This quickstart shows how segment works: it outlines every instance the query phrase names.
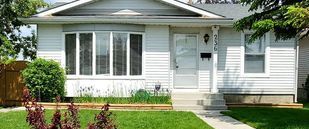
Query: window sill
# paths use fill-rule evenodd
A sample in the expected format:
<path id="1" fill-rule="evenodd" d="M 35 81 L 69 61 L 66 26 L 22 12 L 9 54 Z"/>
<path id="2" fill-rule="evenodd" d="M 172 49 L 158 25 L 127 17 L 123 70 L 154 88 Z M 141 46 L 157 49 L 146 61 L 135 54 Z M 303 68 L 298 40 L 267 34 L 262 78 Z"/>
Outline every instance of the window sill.
<path id="1" fill-rule="evenodd" d="M 67 75 L 67 79 L 70 80 L 145 80 L 145 77 L 143 76 L 108 76 L 92 75 Z"/>
<path id="2" fill-rule="evenodd" d="M 242 73 L 241 76 L 242 77 L 256 78 L 269 78 L 270 77 L 269 74 L 265 73 Z"/>

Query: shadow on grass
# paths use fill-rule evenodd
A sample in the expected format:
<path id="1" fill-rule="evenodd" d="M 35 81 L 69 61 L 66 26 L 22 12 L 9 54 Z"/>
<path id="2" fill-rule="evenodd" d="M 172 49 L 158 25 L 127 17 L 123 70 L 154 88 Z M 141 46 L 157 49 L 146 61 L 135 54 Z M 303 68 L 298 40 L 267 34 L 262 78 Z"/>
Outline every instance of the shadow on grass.
<path id="1" fill-rule="evenodd" d="M 230 116 L 247 124 L 255 128 L 260 129 L 308 129 L 309 127 L 309 108 L 299 109 L 276 108 L 275 108 L 231 108 L 230 111 L 221 112 L 224 114 Z M 309 105 L 305 105 L 308 107 Z"/>

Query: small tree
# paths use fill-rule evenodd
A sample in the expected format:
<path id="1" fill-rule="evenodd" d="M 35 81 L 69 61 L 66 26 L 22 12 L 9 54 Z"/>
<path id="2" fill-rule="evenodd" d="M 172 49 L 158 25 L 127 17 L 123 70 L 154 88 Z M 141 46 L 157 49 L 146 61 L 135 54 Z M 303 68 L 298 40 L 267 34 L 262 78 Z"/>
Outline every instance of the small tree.
<path id="1" fill-rule="evenodd" d="M 35 58 L 36 52 L 35 54 L 36 45 L 37 41 L 34 33 L 32 33 L 32 36 L 23 36 L 20 34 L 21 32 L 20 28 L 23 26 L 29 26 L 21 21 L 19 18 L 26 18 L 36 13 L 39 8 L 43 8 L 48 6 L 49 5 L 44 2 L 44 0 L 1 0 L 0 3 L 0 18 L 1 16 L 0 25 L 0 64 L 7 64 L 9 63 L 16 58 L 19 53 L 23 52 L 24 57 L 27 58 L 29 57 L 31 59 Z"/>
<path id="2" fill-rule="evenodd" d="M 261 37 L 266 33 L 270 31 L 273 31 L 275 35 L 277 40 L 282 39 L 284 40 L 297 37 L 303 38 L 309 34 L 309 0 L 239 0 L 242 4 L 250 6 L 250 9 L 247 11 L 257 11 L 249 16 L 243 18 L 238 21 L 234 24 L 234 28 L 239 31 L 246 29 L 251 29 L 255 31 L 250 38 L 250 42 Z"/>
<path id="3" fill-rule="evenodd" d="M 44 101 L 51 101 L 57 96 L 61 96 L 63 98 L 64 94 L 65 74 L 64 69 L 60 66 L 58 62 L 51 60 L 40 59 L 36 59 L 36 60 L 28 64 L 27 68 L 26 69 L 22 71 L 22 75 L 27 87 L 29 88 L 31 95 Z"/>

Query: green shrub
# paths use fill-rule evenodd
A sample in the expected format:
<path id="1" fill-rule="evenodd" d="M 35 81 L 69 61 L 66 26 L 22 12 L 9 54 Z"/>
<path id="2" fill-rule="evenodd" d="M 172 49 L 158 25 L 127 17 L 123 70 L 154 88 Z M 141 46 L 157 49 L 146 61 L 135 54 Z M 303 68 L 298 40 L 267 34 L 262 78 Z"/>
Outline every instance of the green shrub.
<path id="1" fill-rule="evenodd" d="M 133 94 L 132 99 L 133 102 L 148 102 L 151 96 L 150 93 L 145 90 L 141 89 L 139 90 L 135 93 Z"/>
<path id="2" fill-rule="evenodd" d="M 37 98 L 41 99 L 41 101 L 51 101 L 57 96 L 63 97 L 64 95 L 65 74 L 64 69 L 61 68 L 59 64 L 55 61 L 51 60 L 40 59 L 36 59 L 36 60 L 28 64 L 27 68 L 26 69 L 22 71 L 22 75 L 27 87 L 29 88 L 31 95 Z"/>

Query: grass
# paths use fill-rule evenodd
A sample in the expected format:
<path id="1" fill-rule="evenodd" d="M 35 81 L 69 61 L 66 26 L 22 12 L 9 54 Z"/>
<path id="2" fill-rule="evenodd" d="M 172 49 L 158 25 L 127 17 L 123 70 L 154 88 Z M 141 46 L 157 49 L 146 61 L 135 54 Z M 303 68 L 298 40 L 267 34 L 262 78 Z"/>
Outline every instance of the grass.
<path id="1" fill-rule="evenodd" d="M 231 108 L 230 111 L 222 112 L 224 114 L 230 116 L 247 124 L 255 128 L 260 129 L 308 129 L 309 127 L 309 103 L 305 103 L 303 109 L 299 109 L 277 108 Z"/>
<path id="2" fill-rule="evenodd" d="M 163 111 L 112 111 L 116 116 L 116 121 L 118 124 L 119 129 L 213 129 L 200 119 L 190 112 Z M 29 128 L 25 121 L 26 113 L 25 111 L 15 111 L 17 112 L 0 113 L 0 127 L 4 129 L 22 129 Z M 89 121 L 93 120 L 94 115 L 100 111 L 94 110 L 80 110 L 80 117 L 82 129 L 85 129 Z M 53 112 L 52 110 L 46 110 L 46 117 L 49 123 Z M 7 124 L 9 123 L 15 123 L 13 124 Z"/>
<path id="3" fill-rule="evenodd" d="M 171 97 L 169 96 L 150 96 L 149 99 L 146 100 L 142 99 L 137 99 L 133 97 L 79 97 L 73 98 L 73 102 L 78 103 L 102 103 L 119 104 L 171 104 Z"/>

